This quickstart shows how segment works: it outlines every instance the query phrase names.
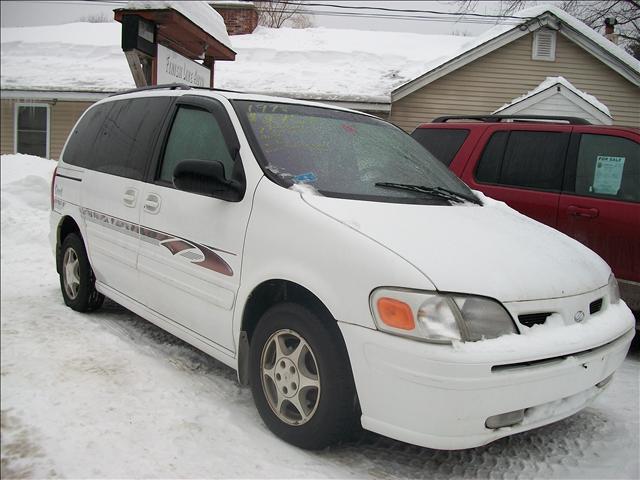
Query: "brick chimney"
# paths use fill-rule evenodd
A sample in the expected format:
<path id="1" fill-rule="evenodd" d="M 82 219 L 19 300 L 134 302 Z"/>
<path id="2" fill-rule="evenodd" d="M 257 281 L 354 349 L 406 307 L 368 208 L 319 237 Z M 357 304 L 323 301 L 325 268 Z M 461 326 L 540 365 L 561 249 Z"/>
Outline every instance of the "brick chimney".
<path id="1" fill-rule="evenodd" d="M 605 37 L 613 43 L 618 44 L 618 35 L 614 32 L 614 28 L 618 23 L 616 18 L 609 17 L 605 19 Z"/>
<path id="2" fill-rule="evenodd" d="M 257 26 L 258 22 L 258 13 L 256 7 L 253 2 L 238 0 L 220 0 L 207 2 L 222 16 L 229 35 L 236 35 L 249 34 L 253 32 Z"/>

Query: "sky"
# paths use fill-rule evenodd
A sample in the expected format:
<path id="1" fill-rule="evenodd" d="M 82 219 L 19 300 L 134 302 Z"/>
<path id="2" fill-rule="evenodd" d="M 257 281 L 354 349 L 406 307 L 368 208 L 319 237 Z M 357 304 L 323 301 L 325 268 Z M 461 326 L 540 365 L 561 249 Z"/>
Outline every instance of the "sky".
<path id="1" fill-rule="evenodd" d="M 476 35 L 493 26 L 492 20 L 481 20 L 485 23 L 478 23 L 478 19 L 455 21 L 451 18 L 434 17 L 433 15 L 421 14 L 432 18 L 426 19 L 407 19 L 371 18 L 371 14 L 378 15 L 384 12 L 376 11 L 350 10 L 313 6 L 307 6 L 305 10 L 318 12 L 312 16 L 313 25 L 335 28 L 348 28 L 366 30 L 403 31 L 421 33 L 438 33 L 468 35 Z M 3 0 L 0 4 L 1 27 L 33 26 L 68 23 L 85 19 L 89 16 L 102 15 L 108 18 L 113 18 L 113 9 L 122 7 L 127 3 L 122 1 L 87 1 L 53 0 L 9 1 Z M 455 12 L 459 9 L 459 1 L 426 1 L 422 0 L 406 1 L 402 0 L 384 1 L 308 0 L 307 3 L 322 3 L 356 7 L 369 6 L 378 6 L 397 9 L 407 9 Z M 478 2 L 475 9 L 476 13 L 495 13 L 500 3 L 495 1 Z M 352 13 L 358 11 L 359 16 L 343 16 L 344 13 Z"/>

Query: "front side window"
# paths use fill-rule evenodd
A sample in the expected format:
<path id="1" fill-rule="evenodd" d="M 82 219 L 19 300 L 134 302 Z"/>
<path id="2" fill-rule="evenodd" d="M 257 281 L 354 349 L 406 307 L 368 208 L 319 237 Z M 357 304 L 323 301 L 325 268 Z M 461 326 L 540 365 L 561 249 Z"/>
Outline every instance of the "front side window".
<path id="1" fill-rule="evenodd" d="M 629 139 L 607 135 L 583 134 L 580 140 L 576 169 L 576 175 L 574 193 L 581 195 L 612 199 L 640 202 L 640 144 Z"/>
<path id="2" fill-rule="evenodd" d="M 561 190 L 566 155 L 570 134 L 562 132 L 520 131 L 500 131 L 493 134 L 486 146 L 476 170 L 476 178 L 479 182 L 544 190 L 557 191 Z"/>
<path id="3" fill-rule="evenodd" d="M 16 147 L 16 153 L 28 154 L 43 157 L 48 157 L 48 152 L 47 138 L 48 134 L 48 120 L 49 112 L 47 106 L 17 105 L 17 112 Z"/>
<path id="4" fill-rule="evenodd" d="M 238 112 L 252 147 L 263 167 L 273 179 L 284 186 L 300 183 L 310 185 L 323 195 L 368 200 L 413 203 L 448 204 L 444 199 L 423 192 L 378 185 L 382 182 L 449 190 L 462 195 L 474 197 L 468 187 L 454 176 L 447 168 L 410 136 L 386 122 L 365 115 L 319 107 L 277 103 L 246 101 L 234 101 L 234 106 Z"/>
<path id="5" fill-rule="evenodd" d="M 159 179 L 166 182 L 172 183 L 174 169 L 179 162 L 185 160 L 195 160 L 218 161 L 224 165 L 225 179 L 230 179 L 233 173 L 234 161 L 230 153 L 217 120 L 212 113 L 198 108 L 183 106 L 177 112 L 166 146 Z"/>

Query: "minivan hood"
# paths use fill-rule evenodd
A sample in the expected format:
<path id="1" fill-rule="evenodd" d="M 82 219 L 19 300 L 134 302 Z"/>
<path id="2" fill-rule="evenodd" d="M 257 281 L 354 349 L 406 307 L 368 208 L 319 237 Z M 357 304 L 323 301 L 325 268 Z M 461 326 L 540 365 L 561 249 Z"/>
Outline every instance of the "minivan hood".
<path id="1" fill-rule="evenodd" d="M 487 296 L 504 302 L 545 299 L 581 294 L 607 285 L 610 269 L 599 256 L 578 242 L 555 230 L 524 216 L 502 203 L 487 198 L 483 207 L 468 204 L 447 206 L 417 205 L 349 200 L 304 194 L 303 199 L 312 207 L 356 230 L 398 254 L 425 274 L 438 290 Z"/>

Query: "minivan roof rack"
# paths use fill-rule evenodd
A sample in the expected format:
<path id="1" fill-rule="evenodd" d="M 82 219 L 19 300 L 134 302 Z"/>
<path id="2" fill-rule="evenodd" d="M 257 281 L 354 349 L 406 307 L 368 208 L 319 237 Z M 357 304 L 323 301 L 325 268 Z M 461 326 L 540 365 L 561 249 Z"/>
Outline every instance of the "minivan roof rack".
<path id="1" fill-rule="evenodd" d="M 182 90 L 199 89 L 213 91 L 231 92 L 236 93 L 242 93 L 231 90 L 203 87 L 193 86 L 185 84 L 179 83 L 172 83 L 166 84 L 154 85 L 136 88 L 118 92 L 114 93 L 108 96 L 110 97 L 132 93 L 151 90 L 165 89 L 174 90 Z"/>
<path id="2" fill-rule="evenodd" d="M 446 123 L 451 120 L 472 120 L 490 123 L 499 123 L 507 120 L 511 120 L 525 122 L 529 121 L 548 122 L 560 122 L 567 123 L 571 125 L 591 125 L 591 123 L 583 118 L 567 116 L 525 115 L 462 115 L 458 116 L 442 116 L 434 119 L 431 123 Z"/>

